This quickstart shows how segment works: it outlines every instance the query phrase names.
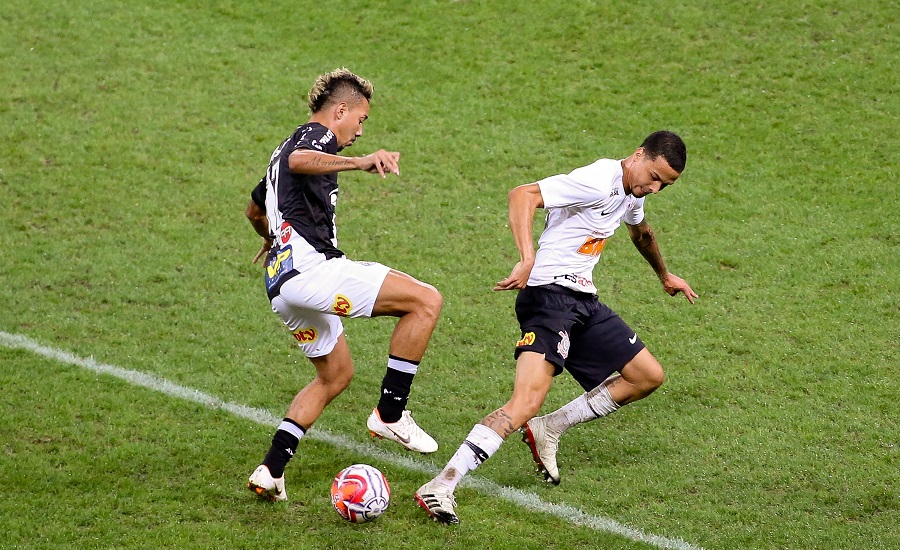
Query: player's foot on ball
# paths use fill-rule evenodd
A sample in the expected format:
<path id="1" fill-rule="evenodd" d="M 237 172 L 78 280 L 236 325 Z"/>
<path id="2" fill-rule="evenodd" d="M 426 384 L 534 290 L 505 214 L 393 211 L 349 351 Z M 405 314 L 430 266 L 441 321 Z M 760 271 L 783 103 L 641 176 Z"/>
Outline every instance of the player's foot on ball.
<path id="1" fill-rule="evenodd" d="M 454 510 L 456 503 L 452 491 L 444 485 L 432 480 L 419 488 L 415 494 L 415 500 L 419 506 L 425 510 L 434 521 L 446 524 L 459 524 L 459 519 Z"/>
<path id="2" fill-rule="evenodd" d="M 556 458 L 559 442 L 559 434 L 550 431 L 546 427 L 542 417 L 535 417 L 528 421 L 523 428 L 523 441 L 529 446 L 534 460 L 538 466 L 538 471 L 544 476 L 545 480 L 557 485 L 561 482 Z"/>
<path id="3" fill-rule="evenodd" d="M 376 407 L 367 420 L 367 427 L 372 436 L 396 441 L 406 449 L 423 453 L 433 453 L 438 449 L 438 445 L 434 439 L 417 425 L 411 416 L 409 410 L 404 410 L 400 419 L 393 423 L 386 423 L 382 421 Z"/>
<path id="4" fill-rule="evenodd" d="M 248 482 L 248 489 L 260 497 L 270 501 L 283 501 L 287 500 L 284 477 L 277 478 L 273 478 L 267 466 L 261 464 L 251 475 Z"/>

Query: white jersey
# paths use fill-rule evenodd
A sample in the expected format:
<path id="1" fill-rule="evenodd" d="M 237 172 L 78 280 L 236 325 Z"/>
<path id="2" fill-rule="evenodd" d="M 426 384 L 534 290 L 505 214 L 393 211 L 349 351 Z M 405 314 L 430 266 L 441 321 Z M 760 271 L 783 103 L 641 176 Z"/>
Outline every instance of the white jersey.
<path id="1" fill-rule="evenodd" d="M 599 259 L 607 238 L 611 237 L 623 221 L 631 225 L 639 224 L 644 218 L 643 199 L 625 193 L 622 182 L 623 172 L 620 160 L 602 159 L 568 173 L 549 177 L 538 182 L 547 214 L 545 229 L 541 235 L 534 265 L 527 284 L 533 286 L 555 283 L 577 291 L 596 294 L 597 290 L 592 281 L 592 272 Z"/>

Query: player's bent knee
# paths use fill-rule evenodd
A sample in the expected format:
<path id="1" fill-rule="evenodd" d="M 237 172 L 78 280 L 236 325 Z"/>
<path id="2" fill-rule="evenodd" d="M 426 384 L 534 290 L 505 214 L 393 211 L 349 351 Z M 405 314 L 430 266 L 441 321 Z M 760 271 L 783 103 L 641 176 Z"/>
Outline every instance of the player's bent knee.
<path id="1" fill-rule="evenodd" d="M 442 309 L 443 303 L 443 296 L 436 288 L 430 285 L 426 285 L 428 291 L 423 294 L 423 313 L 436 321 L 438 318 Z"/>
<path id="2" fill-rule="evenodd" d="M 632 381 L 633 384 L 638 387 L 639 391 L 646 395 L 656 390 L 664 383 L 665 375 L 661 366 L 655 360 L 650 364 L 645 365 L 636 373 L 631 373 L 636 375 Z"/>
<path id="3" fill-rule="evenodd" d="M 654 391 L 660 387 L 664 383 L 665 379 L 665 374 L 661 366 L 657 365 L 657 368 L 651 370 L 646 379 L 647 387 L 648 391 Z"/>
<path id="4" fill-rule="evenodd" d="M 337 376 L 325 378 L 319 377 L 320 381 L 325 388 L 330 397 L 335 397 L 348 388 L 352 380 L 353 372 L 351 371 L 348 373 L 342 373 Z"/>
<path id="5" fill-rule="evenodd" d="M 623 368 L 621 372 L 622 377 L 630 384 L 634 386 L 640 394 L 646 395 L 656 390 L 664 383 L 665 375 L 662 367 L 656 359 L 648 352 L 644 350 Z"/>
<path id="6" fill-rule="evenodd" d="M 355 370 L 352 364 L 342 364 L 333 362 L 327 357 L 310 359 L 316 367 L 317 373 L 315 379 L 319 384 L 325 387 L 327 393 L 333 397 L 344 391 L 350 384 L 354 375 Z"/>

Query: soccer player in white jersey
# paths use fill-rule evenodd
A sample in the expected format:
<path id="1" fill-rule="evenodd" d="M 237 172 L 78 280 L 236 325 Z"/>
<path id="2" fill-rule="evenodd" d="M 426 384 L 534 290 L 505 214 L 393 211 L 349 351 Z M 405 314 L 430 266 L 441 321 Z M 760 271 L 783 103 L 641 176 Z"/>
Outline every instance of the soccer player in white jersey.
<path id="1" fill-rule="evenodd" d="M 517 359 L 513 393 L 508 402 L 477 423 L 440 474 L 417 490 L 415 499 L 437 522 L 458 523 L 453 492 L 462 477 L 496 452 L 507 436 L 519 428 L 546 480 L 559 484 L 556 454 L 560 435 L 572 426 L 610 414 L 622 406 L 647 396 L 663 383 L 664 371 L 631 328 L 615 313 L 598 300 L 591 275 L 607 240 L 624 220 L 634 244 L 653 269 L 667 294 L 683 293 L 692 304 L 697 295 L 687 283 L 667 270 L 651 227 L 644 218 L 644 198 L 673 184 L 685 168 L 687 150 L 681 138 L 672 132 L 659 131 L 649 135 L 635 152 L 623 160 L 602 159 L 572 172 L 514 188 L 509 194 L 509 222 L 520 258 L 509 277 L 499 282 L 494 290 L 520 290 L 515 307 L 522 334 L 514 352 Z M 553 413 L 535 418 L 549 390 L 553 378 L 566 369 L 586 392 Z M 532 237 L 532 225 L 537 208 L 547 208 L 547 218 L 536 255 Z"/>
<path id="2" fill-rule="evenodd" d="M 303 437 L 326 406 L 350 384 L 354 368 L 340 317 L 394 316 L 399 318 L 390 341 L 386 373 L 382 382 L 380 399 L 366 422 L 371 435 L 396 441 L 409 450 L 427 453 L 436 451 L 439 445 L 415 423 L 406 407 L 412 381 L 437 322 L 444 299 L 434 287 L 378 263 L 350 261 L 338 247 L 334 213 L 338 197 L 337 172 L 360 169 L 384 177 L 391 173 L 399 175 L 399 153 L 382 150 L 358 158 L 337 155 L 363 134 L 363 122 L 368 118 L 373 90 L 372 84 L 344 68 L 320 75 L 307 96 L 311 117 L 273 151 L 266 174 L 252 192 L 246 215 L 263 242 L 254 262 L 265 256 L 265 286 L 273 311 L 278 314 L 316 369 L 316 377 L 297 394 L 276 431 L 267 455 L 249 478 L 248 489 L 268 500 L 285 500 L 284 469 Z"/>

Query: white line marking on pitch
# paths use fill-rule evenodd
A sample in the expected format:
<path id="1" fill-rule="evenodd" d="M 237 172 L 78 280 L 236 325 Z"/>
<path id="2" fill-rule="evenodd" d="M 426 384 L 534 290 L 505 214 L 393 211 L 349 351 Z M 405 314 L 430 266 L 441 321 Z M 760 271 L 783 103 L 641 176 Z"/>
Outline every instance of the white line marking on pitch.
<path id="1" fill-rule="evenodd" d="M 114 376 L 135 385 L 158 391 L 167 395 L 202 404 L 210 408 L 222 410 L 257 423 L 274 427 L 281 421 L 281 417 L 265 410 L 228 402 L 195 389 L 179 385 L 153 375 L 97 362 L 92 358 L 80 358 L 65 351 L 41 345 L 27 337 L 0 331 L 0 344 L 7 348 L 27 350 L 44 357 L 99 373 Z M 661 549 L 682 550 L 703 550 L 682 540 L 648 534 L 606 517 L 591 515 L 573 506 L 544 502 L 535 494 L 504 486 L 471 474 L 463 480 L 463 484 L 491 496 L 498 496 L 523 508 L 557 517 L 575 525 L 587 527 L 599 531 L 613 533 L 634 541 L 643 542 Z M 437 469 L 432 465 L 333 433 L 317 428 L 310 431 L 308 437 L 325 442 L 337 447 L 387 462 L 411 470 L 436 476 Z"/>

